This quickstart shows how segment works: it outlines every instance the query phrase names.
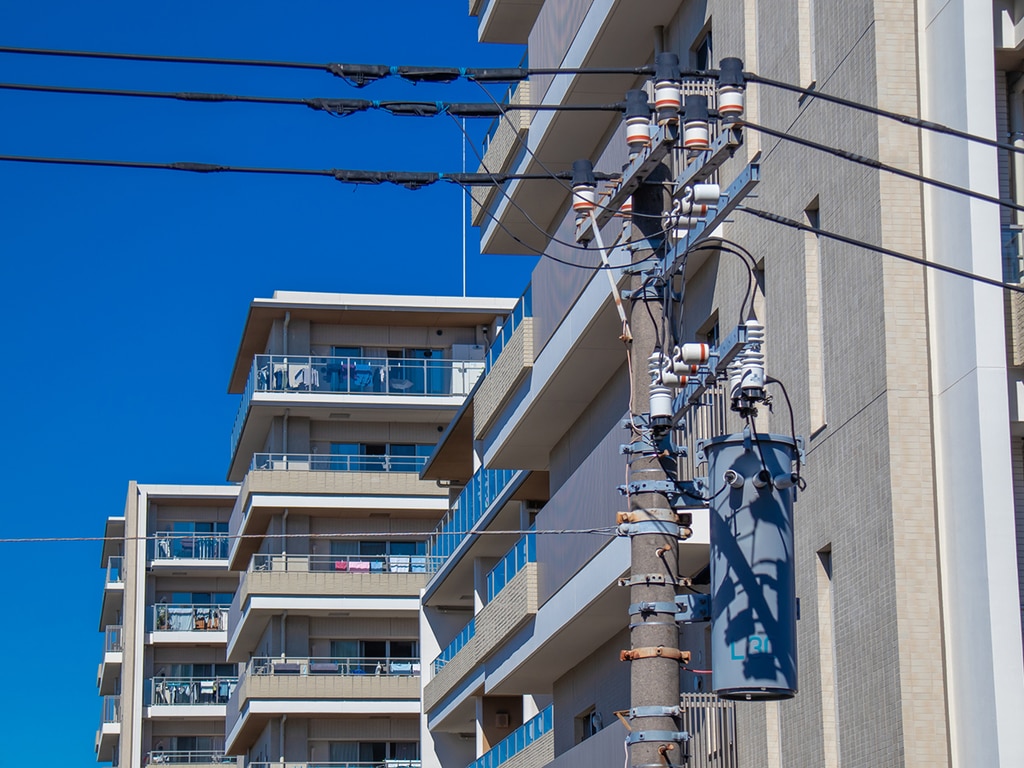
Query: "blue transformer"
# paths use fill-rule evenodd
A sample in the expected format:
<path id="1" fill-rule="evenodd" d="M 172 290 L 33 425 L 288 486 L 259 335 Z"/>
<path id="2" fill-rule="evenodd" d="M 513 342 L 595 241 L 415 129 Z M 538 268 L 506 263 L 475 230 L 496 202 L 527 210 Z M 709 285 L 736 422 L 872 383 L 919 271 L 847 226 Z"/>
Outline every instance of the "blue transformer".
<path id="1" fill-rule="evenodd" d="M 702 441 L 701 447 L 707 460 L 710 494 L 711 657 L 712 689 L 722 698 L 738 700 L 773 700 L 793 698 L 797 691 L 796 609 L 794 558 L 793 510 L 794 486 L 793 462 L 799 448 L 793 437 L 753 433 L 745 432 Z"/>

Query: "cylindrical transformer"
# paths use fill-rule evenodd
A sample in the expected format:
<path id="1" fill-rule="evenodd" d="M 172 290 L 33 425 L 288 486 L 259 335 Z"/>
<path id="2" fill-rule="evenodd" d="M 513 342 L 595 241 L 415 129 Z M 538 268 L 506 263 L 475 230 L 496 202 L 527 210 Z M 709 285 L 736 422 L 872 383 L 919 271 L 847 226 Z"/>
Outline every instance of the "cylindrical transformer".
<path id="1" fill-rule="evenodd" d="M 797 691 L 796 610 L 793 517 L 793 487 L 779 489 L 771 479 L 780 476 L 790 477 L 798 446 L 792 437 L 766 434 L 745 432 L 709 439 L 700 444 L 706 459 L 712 496 L 710 506 L 711 646 L 712 690 L 722 698 L 737 700 L 775 700 L 792 698 Z"/>

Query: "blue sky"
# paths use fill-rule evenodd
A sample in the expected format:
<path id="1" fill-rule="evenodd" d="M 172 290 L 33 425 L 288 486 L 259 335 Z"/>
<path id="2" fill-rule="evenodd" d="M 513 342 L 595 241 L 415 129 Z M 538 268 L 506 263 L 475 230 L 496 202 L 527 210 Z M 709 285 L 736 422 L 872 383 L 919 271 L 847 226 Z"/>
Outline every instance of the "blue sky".
<path id="1" fill-rule="evenodd" d="M 225 394 L 228 375 L 250 299 L 288 290 L 460 295 L 462 288 L 462 193 L 446 184 L 415 192 L 392 187 L 350 187 L 328 179 L 193 174 L 0 163 L 0 289 L 5 312 L 2 432 L 10 449 L 0 465 L 3 499 L 0 537 L 101 535 L 106 516 L 122 513 L 128 480 L 155 483 L 224 483 L 229 436 L 238 397 Z M 282 60 L 459 66 L 515 66 L 523 54 L 517 46 L 479 46 L 465 0 L 375 3 L 332 2 L 102 2 L 1 0 L 0 45 Z M 301 107 L 186 103 L 0 91 L 0 154 L 289 167 L 458 171 L 462 162 L 462 135 L 451 118 L 397 118 L 379 112 L 339 119 Z M 98 543 L 0 544 L 7 572 L 1 654 L 8 660 L 3 718 L 10 736 L 4 752 L 10 765 L 53 759 L 56 746 L 65 765 L 94 765 L 93 741 L 100 714 L 94 679 L 102 648 L 97 623 L 102 584 Z M 73 86 L 285 96 L 482 101 L 474 84 L 415 86 L 388 79 L 358 91 L 326 73 L 0 55 L 0 81 Z M 534 258 L 478 255 L 476 232 L 469 231 L 467 283 L 469 295 L 515 296 L 523 290 Z M 485 120 L 471 127 L 477 137 L 487 128 Z"/>

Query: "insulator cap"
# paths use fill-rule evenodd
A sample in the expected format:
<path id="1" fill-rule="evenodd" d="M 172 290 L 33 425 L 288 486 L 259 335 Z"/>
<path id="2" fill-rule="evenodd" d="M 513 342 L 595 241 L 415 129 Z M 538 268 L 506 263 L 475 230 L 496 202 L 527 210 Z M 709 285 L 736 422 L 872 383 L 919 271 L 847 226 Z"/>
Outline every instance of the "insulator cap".
<path id="1" fill-rule="evenodd" d="M 643 117 L 649 120 L 652 113 L 652 109 L 649 103 L 647 93 L 639 89 L 634 89 L 626 92 L 625 109 L 625 117 L 628 119 L 636 117 Z"/>
<path id="2" fill-rule="evenodd" d="M 656 55 L 655 60 L 655 81 L 663 81 L 667 80 L 676 81 L 680 80 L 680 73 L 679 58 L 677 54 L 672 52 L 663 52 Z"/>
<path id="3" fill-rule="evenodd" d="M 745 77 L 743 71 L 743 63 L 741 59 L 734 57 L 729 57 L 721 60 L 719 70 L 719 76 L 718 81 L 719 87 L 730 86 L 741 88 L 745 87 Z"/>
<path id="4" fill-rule="evenodd" d="M 696 121 L 707 122 L 709 119 L 708 100 L 706 96 L 698 94 L 688 94 L 685 98 L 685 102 L 684 121 Z"/>
<path id="5" fill-rule="evenodd" d="M 572 187 L 583 185 L 592 187 L 596 187 L 596 179 L 594 175 L 593 164 L 589 159 L 581 159 L 573 162 L 572 167 Z"/>

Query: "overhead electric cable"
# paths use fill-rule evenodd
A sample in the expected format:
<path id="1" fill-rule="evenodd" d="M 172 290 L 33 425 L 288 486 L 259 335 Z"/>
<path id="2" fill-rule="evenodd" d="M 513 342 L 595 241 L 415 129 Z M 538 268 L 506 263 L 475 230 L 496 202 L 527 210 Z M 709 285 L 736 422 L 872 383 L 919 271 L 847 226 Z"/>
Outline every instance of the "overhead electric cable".
<path id="1" fill-rule="evenodd" d="M 758 125 L 742 119 L 736 123 L 757 132 L 832 155 L 836 157 L 942 189 L 1014 210 L 1024 212 L 1024 205 L 982 193 L 963 187 L 909 171 L 853 152 L 836 148 L 777 130 Z"/>
<path id="2" fill-rule="evenodd" d="M 654 75 L 654 66 L 626 67 L 580 67 L 576 68 L 544 67 L 485 68 L 406 66 L 352 63 L 324 63 L 162 55 L 0 46 L 0 53 L 163 63 L 174 63 L 296 69 L 325 71 L 347 80 L 358 88 L 381 78 L 396 76 L 412 82 L 428 82 L 447 83 L 463 78 L 484 82 L 505 83 L 521 81 L 533 75 L 575 75 L 586 74 L 609 75 Z M 693 75 L 705 74 L 694 71 Z"/>
<path id="3" fill-rule="evenodd" d="M 989 285 L 1024 294 L 1024 284 L 1008 283 L 954 267 L 868 243 L 851 237 L 832 232 L 770 212 L 739 205 L 737 209 L 753 216 L 798 230 L 812 233 L 825 238 L 834 240 L 906 261 Z"/>
<path id="4" fill-rule="evenodd" d="M 382 171 L 335 169 L 302 169 L 236 166 L 191 162 L 157 163 L 145 162 L 29 156 L 0 155 L 0 162 L 11 162 L 156 170 L 185 171 L 199 173 L 235 173 L 331 177 L 343 183 L 362 184 L 375 184 L 389 183 L 412 189 L 417 189 L 441 181 L 467 186 L 477 186 L 503 183 L 510 180 L 552 180 L 548 174 L 509 174 L 445 173 L 405 171 Z M 617 179 L 617 174 L 596 174 L 606 181 Z M 564 177 L 571 178 L 571 172 L 564 172 Z"/>
<path id="5" fill-rule="evenodd" d="M 254 96 L 197 92 L 173 92 L 77 87 L 15 83 L 0 83 L 0 90 L 31 92 L 173 100 L 206 103 L 219 103 L 230 102 L 304 106 L 342 116 L 370 110 L 383 110 L 395 115 L 428 117 L 449 114 L 470 118 L 499 117 L 506 111 L 600 111 L 621 112 L 624 104 L 579 104 L 571 105 L 549 104 L 512 105 L 431 101 L 346 99 L 329 97 L 301 98 Z"/>
<path id="6" fill-rule="evenodd" d="M 751 72 L 744 72 L 744 77 L 748 81 L 798 93 L 808 97 L 834 103 L 896 121 L 911 126 L 959 138 L 1016 153 L 1024 153 L 1024 148 L 964 131 L 942 124 L 887 110 L 841 97 L 814 89 L 764 77 Z"/>

